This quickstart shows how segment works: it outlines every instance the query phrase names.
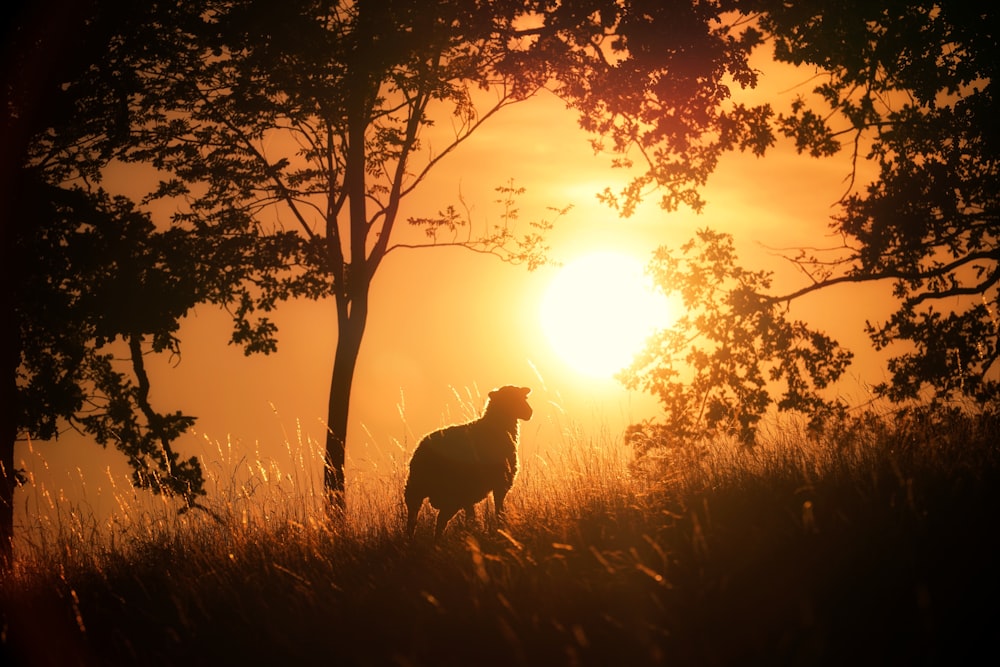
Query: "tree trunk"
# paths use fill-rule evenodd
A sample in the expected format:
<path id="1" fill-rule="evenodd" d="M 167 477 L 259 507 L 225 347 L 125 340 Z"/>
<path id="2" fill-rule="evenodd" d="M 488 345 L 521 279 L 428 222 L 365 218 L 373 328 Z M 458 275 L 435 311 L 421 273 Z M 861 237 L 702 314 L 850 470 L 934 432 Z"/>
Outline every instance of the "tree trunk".
<path id="1" fill-rule="evenodd" d="M 325 486 L 332 509 L 341 511 L 345 510 L 345 478 L 344 473 L 350 400 L 356 364 L 367 320 L 367 297 L 354 302 L 349 314 L 345 316 L 339 308 L 337 344 L 328 402 L 327 431 L 325 454 Z"/>
<path id="2" fill-rule="evenodd" d="M 0 246 L 2 250 L 2 281 L 8 288 L 0 292 L 0 320 L 6 330 L 0 336 L 0 423 L 0 570 L 10 564 L 12 556 L 14 494 L 17 478 L 14 458 L 18 427 L 18 408 L 17 370 L 20 362 L 20 347 L 14 289 L 9 286 L 16 285 L 14 274 L 16 261 L 14 247 L 13 216 L 9 215 L 0 220 Z M 4 202 L 9 202 L 12 188 L 0 187 Z M 5 184 L 10 182 L 5 174 L 0 174 Z M 15 207 L 7 206 L 4 211 L 13 211 Z"/>
<path id="3" fill-rule="evenodd" d="M 18 404 L 17 372 L 20 361 L 20 334 L 16 312 L 17 268 L 19 263 L 15 246 L 16 226 L 22 224 L 27 213 L 20 207 L 21 175 L 13 156 L 3 156 L 0 166 L 0 280 L 7 287 L 0 292 L 0 321 L 5 330 L 0 334 L 0 570 L 11 563 L 12 555 L 14 496 L 17 477 L 14 458 L 18 427 Z"/>
<path id="4" fill-rule="evenodd" d="M 344 271 L 334 278 L 338 334 L 328 402 L 327 429 L 325 456 L 325 485 L 330 508 L 341 512 L 346 508 L 344 471 L 350 400 L 356 364 L 367 320 L 370 277 L 367 255 L 367 237 L 369 230 L 366 208 L 367 192 L 365 179 L 366 161 L 365 140 L 372 94 L 370 77 L 364 69 L 356 69 L 354 77 L 348 114 L 348 144 L 346 153 L 344 186 L 347 194 L 350 231 L 348 235 L 349 253 L 347 261 L 341 245 L 341 235 L 336 232 L 338 220 L 334 216 L 327 220 L 327 239 L 332 267 Z M 361 17 L 367 16 L 366 12 L 359 10 Z"/>
<path id="5" fill-rule="evenodd" d="M 0 412 L 0 467 L 0 570 L 11 564 L 12 557 L 14 494 L 16 486 L 16 472 L 14 466 L 14 453 L 17 431 L 16 411 L 14 408 L 17 397 L 16 380 L 17 356 L 13 354 L 17 348 L 11 344 L 11 349 L 4 349 L 3 356 L 5 362 L 12 356 L 15 360 L 14 364 L 4 363 L 2 399 L 4 407 Z"/>

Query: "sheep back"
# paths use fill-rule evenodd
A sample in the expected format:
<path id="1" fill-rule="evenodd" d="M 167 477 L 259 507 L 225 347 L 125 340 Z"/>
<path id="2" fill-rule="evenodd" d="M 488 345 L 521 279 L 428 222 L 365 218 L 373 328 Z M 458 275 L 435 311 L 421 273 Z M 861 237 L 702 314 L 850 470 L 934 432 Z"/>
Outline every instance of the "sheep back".
<path id="1" fill-rule="evenodd" d="M 465 507 L 479 502 L 495 489 L 510 489 L 517 471 L 517 454 L 515 442 L 508 434 L 491 432 L 479 421 L 471 423 L 448 427 L 431 433 L 421 440 L 411 460 L 407 495 L 415 493 L 427 498 L 432 506 L 437 510 Z"/>

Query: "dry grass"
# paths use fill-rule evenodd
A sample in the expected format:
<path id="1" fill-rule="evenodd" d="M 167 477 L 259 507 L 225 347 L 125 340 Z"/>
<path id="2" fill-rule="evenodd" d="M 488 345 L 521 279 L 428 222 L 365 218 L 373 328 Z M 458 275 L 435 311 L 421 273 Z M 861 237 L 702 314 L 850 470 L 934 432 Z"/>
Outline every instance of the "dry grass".
<path id="1" fill-rule="evenodd" d="M 988 619 L 973 611 L 997 592 L 992 532 L 997 510 L 998 455 L 994 420 L 952 414 L 916 421 L 871 419 L 816 438 L 790 424 L 776 426 L 764 444 L 751 452 L 718 440 L 633 461 L 614 436 L 567 433 L 559 448 L 525 457 L 504 528 L 451 526 L 440 544 L 432 544 L 429 514 L 412 543 L 402 535 L 402 463 L 354 476 L 347 516 L 332 520 L 321 508 L 314 444 L 294 437 L 278 461 L 220 442 L 209 466 L 211 511 L 178 515 L 167 501 L 145 501 L 119 483 L 116 513 L 99 520 L 85 503 L 74 507 L 41 495 L 33 499 L 44 519 L 22 529 L 16 566 L 0 587 L 2 645 L 10 664 L 323 664 L 400 665 L 907 664 L 960 663 L 978 651 L 992 651 Z"/>

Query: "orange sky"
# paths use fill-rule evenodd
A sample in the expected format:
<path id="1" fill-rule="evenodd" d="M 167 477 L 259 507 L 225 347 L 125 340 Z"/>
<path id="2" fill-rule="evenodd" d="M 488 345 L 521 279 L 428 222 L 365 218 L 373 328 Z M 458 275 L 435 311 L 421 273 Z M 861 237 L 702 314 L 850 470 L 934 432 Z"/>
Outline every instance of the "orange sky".
<path id="1" fill-rule="evenodd" d="M 567 427 L 618 434 L 628 423 L 657 414 L 651 397 L 626 391 L 613 380 L 595 381 L 574 372 L 558 359 L 541 333 L 538 312 L 543 292 L 557 269 L 546 267 L 534 272 L 455 248 L 391 252 L 374 282 L 371 315 L 356 375 L 348 448 L 348 475 L 371 472 L 393 460 L 402 461 L 423 433 L 470 415 L 454 393 L 482 393 L 502 384 L 530 385 L 537 416 L 522 430 L 522 452 L 539 453 L 561 441 Z M 702 216 L 685 211 L 666 215 L 651 202 L 629 220 L 621 220 L 595 200 L 594 194 L 618 176 L 603 157 L 595 157 L 571 114 L 553 96 L 545 95 L 503 111 L 444 162 L 401 211 L 403 217 L 430 215 L 463 196 L 479 220 L 497 222 L 500 212 L 493 189 L 512 179 L 529 190 L 521 203 L 521 220 L 552 216 L 545 207 L 574 205 L 550 237 L 553 259 L 566 262 L 587 251 L 615 249 L 646 256 L 661 244 L 679 246 L 699 227 L 708 226 L 733 233 L 747 265 L 774 268 L 783 279 L 796 280 L 794 272 L 762 246 L 823 245 L 832 204 L 843 194 L 850 158 L 820 161 L 800 156 L 784 144 L 762 160 L 740 155 L 726 157 L 703 192 L 708 204 Z M 181 329 L 183 358 L 172 368 L 164 358 L 154 361 L 153 405 L 163 411 L 181 410 L 199 417 L 195 430 L 179 447 L 187 454 L 205 454 L 205 440 L 232 441 L 263 452 L 283 450 L 299 428 L 305 437 L 321 443 L 336 326 L 331 303 L 297 302 L 282 305 L 276 317 L 282 332 L 277 355 L 245 358 L 240 349 L 228 346 L 228 317 L 211 307 L 198 306 Z M 842 291 L 808 299 L 794 313 L 809 317 L 861 353 L 864 312 L 852 317 L 854 306 L 875 292 Z M 78 480 L 73 460 L 58 453 L 81 443 L 68 436 L 58 443 L 40 444 L 56 485 L 63 474 Z M 808 79 L 808 73 L 772 72 L 753 97 L 790 99 L 789 88 Z M 880 380 L 869 355 L 859 354 L 847 388 L 865 398 L 858 379 Z M 97 448 L 87 447 L 84 469 L 97 477 L 109 463 L 120 464 L 119 456 L 101 457 Z"/>

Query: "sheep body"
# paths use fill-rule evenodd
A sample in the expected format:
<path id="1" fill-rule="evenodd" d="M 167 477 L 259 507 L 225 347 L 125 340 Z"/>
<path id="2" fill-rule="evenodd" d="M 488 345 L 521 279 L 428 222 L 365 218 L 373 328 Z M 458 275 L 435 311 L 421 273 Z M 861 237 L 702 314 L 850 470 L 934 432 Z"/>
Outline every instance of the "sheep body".
<path id="1" fill-rule="evenodd" d="M 526 399 L 531 389 L 506 386 L 491 392 L 484 414 L 477 420 L 432 432 L 420 441 L 411 459 L 404 495 L 408 513 L 407 530 L 412 537 L 420 509 L 425 498 L 438 513 L 434 536 L 440 536 L 448 522 L 460 509 L 464 509 L 467 521 L 474 517 L 474 506 L 492 492 L 498 518 L 502 516 L 504 500 L 513 483 L 517 470 L 518 419 L 528 420 L 533 412 Z"/>

